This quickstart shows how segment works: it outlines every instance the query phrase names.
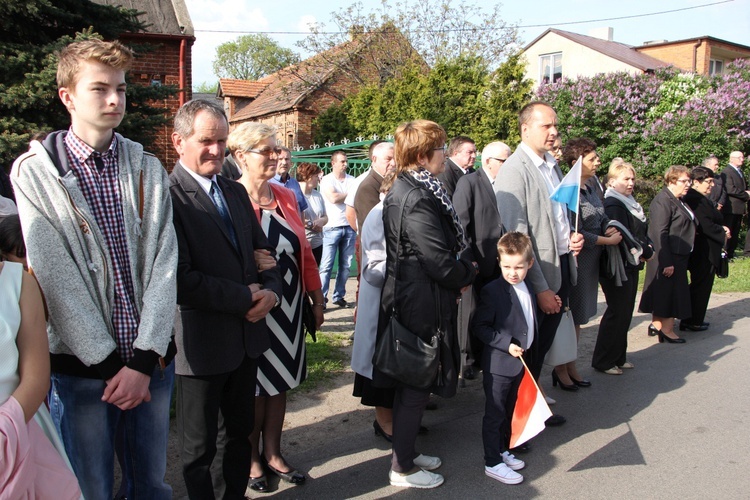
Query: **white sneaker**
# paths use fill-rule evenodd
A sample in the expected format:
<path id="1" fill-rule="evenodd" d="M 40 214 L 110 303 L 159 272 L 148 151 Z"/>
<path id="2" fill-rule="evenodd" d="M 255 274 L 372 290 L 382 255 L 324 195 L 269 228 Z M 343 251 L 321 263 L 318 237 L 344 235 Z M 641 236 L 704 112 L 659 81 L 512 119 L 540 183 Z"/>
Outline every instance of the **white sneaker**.
<path id="1" fill-rule="evenodd" d="M 391 470 L 389 473 L 389 478 L 391 486 L 416 488 L 423 489 L 428 489 L 440 486 L 445 481 L 442 475 L 423 470 L 410 474 L 402 474 Z"/>
<path id="2" fill-rule="evenodd" d="M 525 462 L 517 458 L 512 454 L 508 451 L 502 452 L 502 459 L 504 464 L 514 471 L 522 470 L 525 466 Z"/>
<path id="3" fill-rule="evenodd" d="M 552 405 L 556 404 L 556 400 L 550 397 L 545 395 L 545 400 L 548 405 Z"/>
<path id="4" fill-rule="evenodd" d="M 485 466 L 485 474 L 494 479 L 506 484 L 520 484 L 523 480 L 523 476 L 512 470 L 504 463 L 501 463 L 493 467 Z"/>
<path id="5" fill-rule="evenodd" d="M 438 468 L 442 465 L 440 458 L 436 457 L 428 456 L 421 454 L 413 460 L 414 465 L 415 465 L 426 471 L 430 471 L 434 470 Z"/>

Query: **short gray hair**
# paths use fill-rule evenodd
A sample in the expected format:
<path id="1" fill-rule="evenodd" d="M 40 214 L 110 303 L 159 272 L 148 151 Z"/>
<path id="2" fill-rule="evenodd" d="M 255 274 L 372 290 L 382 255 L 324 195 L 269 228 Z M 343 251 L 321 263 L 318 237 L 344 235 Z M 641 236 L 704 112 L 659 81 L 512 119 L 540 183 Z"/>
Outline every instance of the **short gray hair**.
<path id="1" fill-rule="evenodd" d="M 715 159 L 718 163 L 718 158 L 716 155 L 712 154 L 710 155 L 704 159 L 703 164 L 704 167 L 708 167 L 710 162 L 714 161 Z"/>
<path id="2" fill-rule="evenodd" d="M 228 119 L 223 109 L 219 103 L 202 99 L 196 99 L 189 101 L 179 108 L 174 119 L 174 132 L 184 138 L 192 136 L 194 129 L 194 124 L 195 118 L 200 111 L 205 111 L 214 117 L 224 119 L 228 126 Z"/>
<path id="3" fill-rule="evenodd" d="M 227 146 L 233 154 L 238 150 L 245 151 L 253 148 L 262 141 L 270 137 L 275 138 L 277 131 L 275 127 L 263 123 L 253 122 L 245 122 L 230 133 L 227 142 Z"/>

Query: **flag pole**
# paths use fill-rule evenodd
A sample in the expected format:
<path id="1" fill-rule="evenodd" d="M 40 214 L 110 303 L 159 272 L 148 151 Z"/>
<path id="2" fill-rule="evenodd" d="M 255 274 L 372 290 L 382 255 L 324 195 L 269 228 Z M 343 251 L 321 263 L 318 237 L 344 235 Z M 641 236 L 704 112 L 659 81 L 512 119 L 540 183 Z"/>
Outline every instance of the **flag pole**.
<path id="1" fill-rule="evenodd" d="M 578 184 L 579 192 L 577 198 L 577 206 L 575 224 L 575 232 L 578 233 L 579 214 L 580 210 L 580 193 L 581 185 L 582 169 L 583 168 L 579 169 L 579 175 Z M 582 166 L 582 154 L 577 161 L 581 162 L 581 168 Z"/>
<path id="2" fill-rule="evenodd" d="M 530 370 L 524 360 L 523 356 L 518 357 L 521 361 L 523 365 L 528 372 L 530 376 L 530 377 L 534 384 L 536 388 L 540 393 L 544 394 L 541 390 L 533 376 L 530 371 Z"/>

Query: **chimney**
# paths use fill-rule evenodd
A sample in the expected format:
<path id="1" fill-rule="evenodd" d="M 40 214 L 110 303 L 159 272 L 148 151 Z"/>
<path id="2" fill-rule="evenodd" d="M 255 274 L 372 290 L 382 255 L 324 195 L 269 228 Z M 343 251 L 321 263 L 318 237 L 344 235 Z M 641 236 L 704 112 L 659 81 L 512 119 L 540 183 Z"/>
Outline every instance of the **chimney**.
<path id="1" fill-rule="evenodd" d="M 364 26 L 360 25 L 353 25 L 349 28 L 348 33 L 350 41 L 353 41 L 359 38 L 364 32 Z"/>
<path id="2" fill-rule="evenodd" d="M 597 38 L 607 41 L 613 41 L 613 27 L 599 27 L 589 31 L 588 35 Z"/>

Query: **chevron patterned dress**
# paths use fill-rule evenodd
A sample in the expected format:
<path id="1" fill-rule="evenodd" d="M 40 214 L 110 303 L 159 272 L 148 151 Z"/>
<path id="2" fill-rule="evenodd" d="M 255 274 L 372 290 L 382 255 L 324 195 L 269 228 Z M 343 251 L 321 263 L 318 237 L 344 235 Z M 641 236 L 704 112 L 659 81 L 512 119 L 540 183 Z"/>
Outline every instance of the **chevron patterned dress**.
<path id="1" fill-rule="evenodd" d="M 271 346 L 258 360 L 257 390 L 256 394 L 262 396 L 272 396 L 294 388 L 304 381 L 307 375 L 305 341 L 302 331 L 301 316 L 302 283 L 299 267 L 302 247 L 298 238 L 282 216 L 276 210 L 261 210 L 261 225 L 270 243 L 276 250 L 278 263 L 283 281 L 283 290 L 280 306 L 272 311 L 266 318 L 271 340 Z"/>

